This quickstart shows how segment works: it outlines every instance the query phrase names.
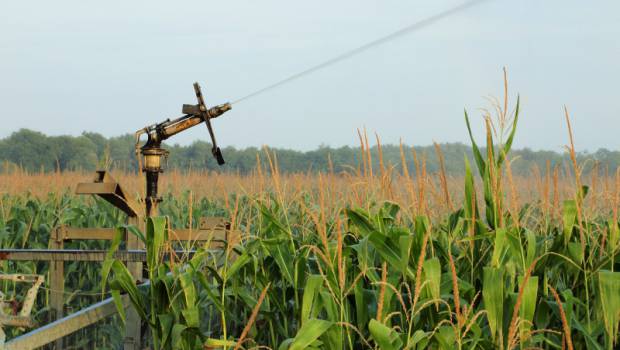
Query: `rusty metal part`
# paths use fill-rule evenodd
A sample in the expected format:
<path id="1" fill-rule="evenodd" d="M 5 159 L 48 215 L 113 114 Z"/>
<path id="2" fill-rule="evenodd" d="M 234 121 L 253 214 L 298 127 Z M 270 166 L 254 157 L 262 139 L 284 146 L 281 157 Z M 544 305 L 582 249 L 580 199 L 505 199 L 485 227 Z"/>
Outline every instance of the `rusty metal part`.
<path id="1" fill-rule="evenodd" d="M 112 240 L 119 230 L 115 228 L 76 228 L 64 226 L 57 227 L 58 232 L 58 236 L 54 238 L 58 241 L 72 240 L 76 239 L 83 240 Z"/>
<path id="2" fill-rule="evenodd" d="M 232 105 L 229 103 L 225 103 L 208 109 L 208 114 L 209 112 L 210 119 L 214 119 L 220 116 L 232 108 Z M 200 105 L 194 105 L 184 104 L 182 108 L 182 113 L 197 116 L 201 115 Z"/>
<path id="3" fill-rule="evenodd" d="M 163 141 L 183 131 L 199 124 L 206 120 L 207 114 L 209 120 L 220 116 L 232 108 L 231 103 L 226 103 L 207 109 L 202 101 L 197 105 L 192 105 L 184 104 L 182 108 L 184 115 L 173 120 L 168 119 L 160 123 L 151 125 L 141 129 L 135 132 L 136 142 L 139 143 L 140 136 L 147 134 L 149 138 L 147 143 L 155 144 L 159 144 Z M 202 103 L 202 108 L 200 103 Z"/>
<path id="4" fill-rule="evenodd" d="M 28 283 L 33 283 L 32 287 L 29 289 L 23 302 L 21 312 L 20 310 L 19 316 L 26 317 L 30 315 L 33 306 L 35 301 L 37 292 L 39 288 L 44 281 L 44 277 L 42 275 L 30 274 L 0 274 L 0 280 L 6 280 L 15 282 Z"/>
<path id="5" fill-rule="evenodd" d="M 3 348 L 6 336 L 3 330 L 3 326 L 24 327 L 30 328 L 34 327 L 34 323 L 31 317 L 31 312 L 36 299 L 37 292 L 44 281 L 44 277 L 41 275 L 29 274 L 0 274 L 0 280 L 7 281 L 12 281 L 18 283 L 32 283 L 24 298 L 21 309 L 17 315 L 11 314 L 8 315 L 3 312 L 7 308 L 7 304 L 4 299 L 4 294 L 0 292 L 0 348 Z"/>
<path id="6" fill-rule="evenodd" d="M 1 260 L 17 261 L 105 261 L 108 256 L 107 250 L 53 249 L 0 249 Z M 196 230 L 184 229 L 171 230 L 169 234 L 172 241 L 201 241 L 209 243 L 209 248 L 214 249 L 220 248 L 227 242 L 235 242 L 240 235 L 240 232 L 236 230 L 228 230 L 221 228 L 209 230 L 201 229 Z M 146 262 L 146 251 L 139 249 L 117 250 L 112 257 L 119 260 L 129 262 Z M 178 256 L 185 255 L 193 255 L 195 251 L 178 250 L 173 253 Z M 167 255 L 162 257 L 166 259 Z"/>
<path id="7" fill-rule="evenodd" d="M 75 193 L 78 194 L 91 194 L 99 196 L 121 210 L 130 217 L 137 217 L 139 212 L 139 207 L 135 200 L 131 199 L 126 193 L 118 182 L 105 170 L 97 170 L 95 177 L 91 183 L 78 183 Z"/>
<path id="8" fill-rule="evenodd" d="M 153 216 L 157 215 L 157 204 L 163 200 L 158 195 L 158 185 L 159 175 L 163 170 L 162 160 L 167 159 L 169 152 L 161 148 L 154 146 L 150 147 L 146 147 L 142 149 L 142 154 L 144 158 L 144 166 L 142 171 L 146 173 L 146 194 L 145 198 L 146 204 L 146 212 L 147 216 Z"/>
<path id="9" fill-rule="evenodd" d="M 4 254 L 5 260 L 18 261 L 105 261 L 108 253 L 106 250 L 93 250 L 61 249 L 57 250 L 41 249 L 1 249 L 2 253 Z M 128 262 L 146 262 L 146 250 L 124 250 L 115 252 L 112 257 L 115 259 Z M 179 250 L 174 252 L 177 255 L 192 255 L 196 252 L 192 251 Z M 166 259 L 167 255 L 163 257 Z"/>
<path id="10" fill-rule="evenodd" d="M 142 155 L 143 153 L 145 162 L 142 171 L 153 171 L 162 172 L 163 168 L 162 160 L 168 159 L 169 152 L 162 148 L 148 148 L 143 150 Z"/>
<path id="11" fill-rule="evenodd" d="M 32 328 L 36 325 L 30 316 L 18 316 L 20 315 L 11 316 L 3 314 L 0 314 L 0 329 L 6 326 Z"/>

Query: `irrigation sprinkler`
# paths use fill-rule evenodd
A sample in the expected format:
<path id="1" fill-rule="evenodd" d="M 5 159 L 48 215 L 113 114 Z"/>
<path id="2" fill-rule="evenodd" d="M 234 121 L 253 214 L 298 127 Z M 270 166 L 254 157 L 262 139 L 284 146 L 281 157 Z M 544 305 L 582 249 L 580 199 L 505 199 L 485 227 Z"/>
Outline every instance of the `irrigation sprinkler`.
<path id="1" fill-rule="evenodd" d="M 183 104 L 182 109 L 182 116 L 172 120 L 168 119 L 162 122 L 145 127 L 136 132 L 136 154 L 141 171 L 145 173 L 146 197 L 137 200 L 128 195 L 121 185 L 105 170 L 97 170 L 92 182 L 77 183 L 76 194 L 96 195 L 113 205 L 127 215 L 127 223 L 144 231 L 146 218 L 158 215 L 158 205 L 162 200 L 158 195 L 158 186 L 159 174 L 163 171 L 169 152 L 162 147 L 163 141 L 181 132 L 204 122 L 207 127 L 212 143 L 212 153 L 219 165 L 225 164 L 221 150 L 217 145 L 211 121 L 232 108 L 230 102 L 207 109 L 199 84 L 194 82 L 194 89 L 198 103 L 194 105 Z M 91 324 L 109 314 L 110 303 L 103 304 L 87 312 L 79 312 L 64 318 L 64 260 L 102 261 L 106 258 L 104 252 L 88 250 L 74 251 L 64 249 L 64 242 L 72 240 L 113 240 L 119 230 L 115 228 L 77 228 L 58 226 L 51 233 L 49 249 L 44 251 L 36 251 L 20 249 L 6 249 L 0 252 L 0 260 L 43 260 L 50 261 L 49 279 L 50 283 L 50 309 L 54 325 L 45 332 L 33 331 L 20 337 L 20 342 L 27 342 L 36 338 L 37 344 L 47 344 L 54 341 L 57 349 L 63 349 L 62 337 L 75 331 L 76 327 Z M 235 239 L 229 235 L 237 233 L 226 219 L 221 217 L 204 217 L 199 220 L 198 228 L 174 229 L 170 239 L 176 241 L 208 241 L 214 249 L 221 248 L 221 242 Z M 125 232 L 125 248 L 117 253 L 126 261 L 133 278 L 143 282 L 143 263 L 146 252 L 141 241 L 129 232 Z M 125 328 L 124 349 L 141 350 L 141 319 L 133 308 L 128 308 Z M 36 295 L 36 291 L 43 281 L 42 277 L 33 282 L 35 286 L 28 293 L 28 298 L 32 299 L 29 305 L 25 302 L 21 313 L 12 318 L 0 312 L 0 349 L 2 349 L 2 325 L 15 325 L 30 326 L 29 314 Z M 24 275 L 0 275 L 0 279 L 25 278 Z M 145 133 L 148 138 L 142 145 L 140 139 Z M 0 308 L 4 305 L 0 297 Z"/>
<path id="2" fill-rule="evenodd" d="M 206 124 L 212 143 L 212 153 L 219 165 L 223 165 L 225 162 L 220 149 L 217 144 L 211 123 L 211 119 L 216 118 L 231 109 L 231 104 L 227 103 L 210 108 L 207 108 L 199 85 L 196 81 L 194 88 L 198 104 L 194 105 L 184 104 L 182 108 L 183 116 L 172 120 L 168 119 L 162 122 L 148 126 L 139 130 L 135 133 L 136 143 L 136 155 L 139 161 L 139 164 L 143 165 L 141 170 L 146 174 L 146 195 L 144 199 L 146 206 L 146 216 L 154 216 L 157 212 L 157 206 L 161 199 L 158 195 L 158 185 L 159 175 L 163 170 L 163 165 L 167 159 L 169 152 L 161 147 L 163 141 L 181 132 L 204 122 Z M 140 147 L 140 137 L 146 133 L 148 138 L 145 144 Z"/>

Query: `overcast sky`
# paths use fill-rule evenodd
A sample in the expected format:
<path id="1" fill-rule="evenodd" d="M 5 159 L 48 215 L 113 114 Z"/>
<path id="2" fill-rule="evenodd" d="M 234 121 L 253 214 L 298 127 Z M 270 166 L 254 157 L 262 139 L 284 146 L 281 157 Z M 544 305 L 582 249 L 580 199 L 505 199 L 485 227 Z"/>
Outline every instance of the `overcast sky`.
<path id="1" fill-rule="evenodd" d="M 324 144 L 332 146 L 357 145 L 356 127 L 379 133 L 384 143 L 428 144 L 432 142 L 468 141 L 463 119 L 463 109 L 470 111 L 477 135 L 482 136 L 481 107 L 487 107 L 486 95 L 502 96 L 502 66 L 508 68 L 512 103 L 519 92 L 522 98 L 522 118 L 515 146 L 559 151 L 568 141 L 563 114 L 563 104 L 570 110 L 578 149 L 620 149 L 620 1 L 546 0 L 490 0 L 426 28 L 291 83 L 233 106 L 232 110 L 214 122 L 219 144 L 241 147 L 267 145 L 305 150 Z M 235 1 L 1 1 L 0 9 L 0 138 L 24 127 L 55 135 L 96 131 L 108 137 L 133 132 L 146 125 L 180 115 L 182 103 L 196 103 L 191 83 L 200 81 L 209 105 L 233 100 L 343 52 L 461 3 L 453 0 L 395 1 L 391 0 Z M 170 140 L 184 144 L 209 137 L 205 127 L 199 126 Z"/>

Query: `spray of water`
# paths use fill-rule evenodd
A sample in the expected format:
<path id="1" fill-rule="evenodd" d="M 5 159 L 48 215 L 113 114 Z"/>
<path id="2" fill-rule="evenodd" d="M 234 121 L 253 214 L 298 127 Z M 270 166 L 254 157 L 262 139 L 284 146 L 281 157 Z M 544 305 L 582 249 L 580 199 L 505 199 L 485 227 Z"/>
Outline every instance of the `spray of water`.
<path id="1" fill-rule="evenodd" d="M 300 72 L 289 76 L 272 84 L 266 86 L 233 101 L 232 104 L 236 104 L 240 102 L 254 97 L 293 81 L 357 55 L 376 47 L 429 26 L 445 18 L 466 10 L 487 0 L 471 0 L 409 25 L 403 28 L 374 40 L 329 59 Z"/>

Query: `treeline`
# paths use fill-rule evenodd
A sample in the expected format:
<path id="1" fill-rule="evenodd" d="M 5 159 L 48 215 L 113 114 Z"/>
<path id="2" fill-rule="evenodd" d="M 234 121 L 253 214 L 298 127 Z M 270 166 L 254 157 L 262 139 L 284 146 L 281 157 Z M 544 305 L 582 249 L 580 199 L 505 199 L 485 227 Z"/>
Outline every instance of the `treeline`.
<path id="1" fill-rule="evenodd" d="M 75 170 L 93 170 L 99 168 L 110 168 L 128 171 L 136 171 L 138 167 L 134 151 L 134 138 L 130 134 L 107 138 L 97 133 L 86 132 L 79 136 L 47 136 L 39 132 L 26 129 L 22 129 L 0 140 L 0 171 L 6 172 L 18 168 L 33 172 L 40 172 Z M 265 160 L 264 150 L 253 147 L 241 149 L 227 147 L 222 150 L 227 163 L 223 167 L 219 167 L 211 155 L 211 146 L 208 142 L 197 141 L 188 146 L 172 145 L 164 146 L 171 151 L 167 167 L 187 171 L 204 169 L 237 172 L 244 174 L 251 172 L 256 166 L 258 153 Z M 276 155 L 279 168 L 281 172 L 333 171 L 337 172 L 355 170 L 362 160 L 360 148 L 347 146 L 335 148 L 320 145 L 315 151 L 299 151 L 287 149 L 271 149 Z M 548 161 L 551 166 L 569 166 L 568 154 L 549 151 L 535 151 L 525 148 L 511 152 L 512 169 L 515 174 L 529 174 L 535 166 L 544 171 Z M 464 157 L 472 158 L 471 147 L 460 143 L 445 143 L 440 145 L 447 173 L 454 175 L 462 174 L 464 169 Z M 620 152 L 600 149 L 593 153 L 578 153 L 579 162 L 587 160 L 585 171 L 589 171 L 597 163 L 602 171 L 615 171 L 620 164 Z M 427 172 L 435 172 L 439 170 L 440 164 L 435 146 L 414 146 L 419 161 L 425 160 Z M 401 167 L 401 154 L 399 145 L 383 145 L 381 149 L 384 165 Z M 411 146 L 404 146 L 404 153 L 411 172 L 415 169 Z M 379 166 L 378 146 L 372 146 L 371 153 L 375 169 Z"/>

